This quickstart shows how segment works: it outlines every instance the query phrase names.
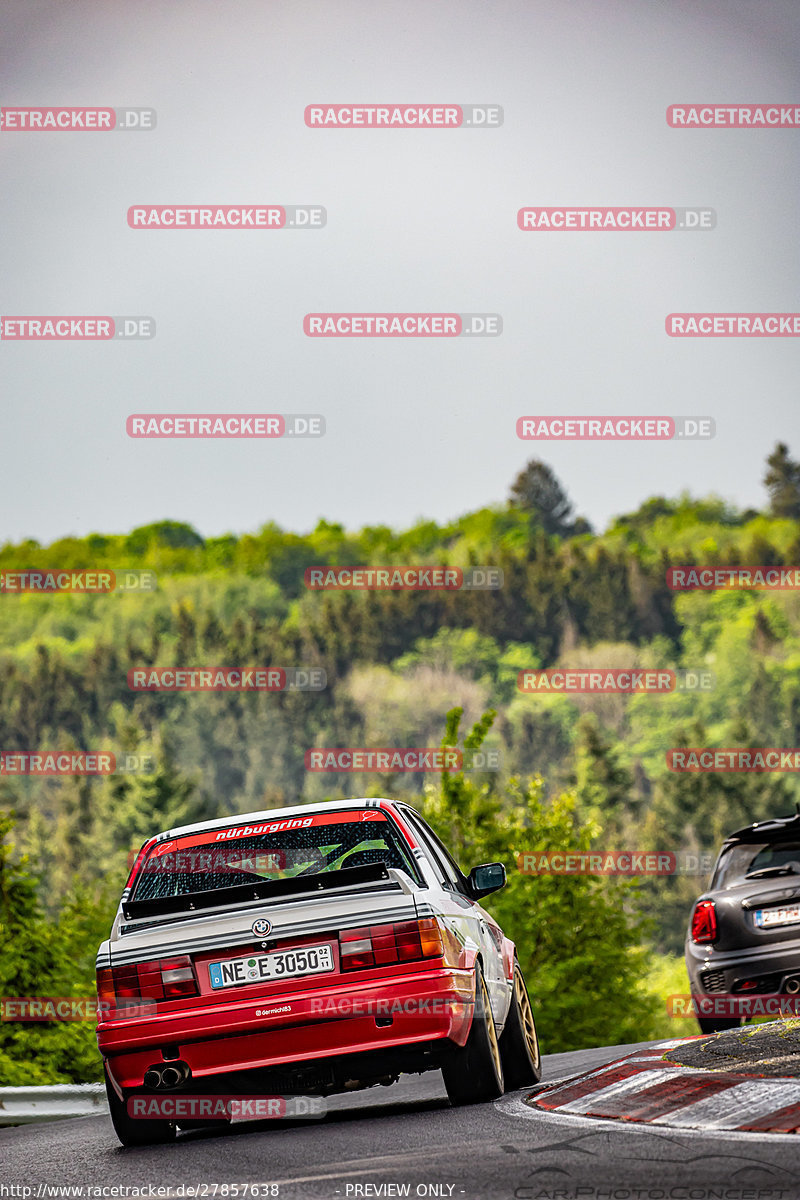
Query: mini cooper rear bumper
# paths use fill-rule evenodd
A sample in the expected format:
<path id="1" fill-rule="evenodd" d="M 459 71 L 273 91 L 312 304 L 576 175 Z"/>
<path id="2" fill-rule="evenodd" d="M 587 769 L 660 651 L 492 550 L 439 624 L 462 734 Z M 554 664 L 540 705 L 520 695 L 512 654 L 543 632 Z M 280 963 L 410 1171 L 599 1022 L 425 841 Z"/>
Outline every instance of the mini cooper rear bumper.
<path id="1" fill-rule="evenodd" d="M 764 980 L 763 993 L 782 991 L 787 979 L 800 979 L 800 939 L 762 946 L 751 946 L 738 950 L 721 951 L 702 945 L 687 943 L 686 960 L 692 991 L 697 994 L 730 993 L 738 992 L 738 985 L 747 980 Z M 752 994 L 761 994 L 763 988 L 759 989 Z"/>

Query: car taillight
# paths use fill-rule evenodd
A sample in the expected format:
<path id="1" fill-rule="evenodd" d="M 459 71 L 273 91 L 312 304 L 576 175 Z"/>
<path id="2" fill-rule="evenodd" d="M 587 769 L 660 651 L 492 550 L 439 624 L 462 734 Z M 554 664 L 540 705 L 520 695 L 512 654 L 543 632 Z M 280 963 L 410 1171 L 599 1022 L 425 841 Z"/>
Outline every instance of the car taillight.
<path id="1" fill-rule="evenodd" d="M 418 924 L 421 948 L 423 957 L 441 957 L 444 952 L 442 934 L 438 921 L 432 918 L 419 920 Z"/>
<path id="2" fill-rule="evenodd" d="M 713 901 L 701 901 L 696 905 L 691 922 L 691 938 L 696 943 L 708 943 L 713 942 L 717 939 L 718 931 L 715 907 Z"/>
<path id="3" fill-rule="evenodd" d="M 152 1002 L 199 995 L 199 991 L 193 967 L 188 955 L 173 958 L 116 967 L 97 969 L 97 986 L 99 1009 L 119 1017 L 145 1015 L 152 1010 Z"/>
<path id="4" fill-rule="evenodd" d="M 161 960 L 159 964 L 164 996 L 166 999 L 199 994 L 198 989 L 190 959 L 185 955 L 178 958 L 167 960 Z"/>
<path id="5" fill-rule="evenodd" d="M 376 965 L 370 927 L 364 927 L 341 932 L 339 936 L 340 950 L 340 964 L 342 969 L 352 969 Z M 396 954 L 392 957 L 392 951 L 386 942 L 387 947 L 383 954 L 389 953 L 389 957 L 384 957 L 383 962 L 392 962 L 397 961 Z M 392 925 L 383 927 L 376 927 L 375 932 L 384 932 L 392 930 Z"/>
<path id="6" fill-rule="evenodd" d="M 98 1020 L 102 1019 L 104 1015 L 110 1014 L 115 1005 L 115 996 L 111 968 L 99 968 L 96 973 L 98 1005 Z"/>
<path id="7" fill-rule="evenodd" d="M 339 938 L 341 970 L 346 970 L 399 963 L 433 957 L 441 957 L 443 953 L 442 936 L 436 919 L 429 919 L 353 929 L 340 932 Z"/>

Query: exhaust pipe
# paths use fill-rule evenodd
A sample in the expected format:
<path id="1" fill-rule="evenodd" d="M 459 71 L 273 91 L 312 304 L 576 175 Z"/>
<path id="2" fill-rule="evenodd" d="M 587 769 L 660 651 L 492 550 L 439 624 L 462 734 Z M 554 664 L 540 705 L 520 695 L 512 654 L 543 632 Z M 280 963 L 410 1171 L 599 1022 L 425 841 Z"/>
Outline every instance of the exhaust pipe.
<path id="1" fill-rule="evenodd" d="M 794 995 L 800 992 L 800 978 L 795 977 L 785 980 L 784 989 L 787 994 Z"/>
<path id="2" fill-rule="evenodd" d="M 171 1090 L 179 1087 L 186 1083 L 191 1073 L 188 1064 L 181 1062 L 164 1066 L 154 1064 L 145 1071 L 143 1078 L 144 1086 L 156 1090 Z"/>

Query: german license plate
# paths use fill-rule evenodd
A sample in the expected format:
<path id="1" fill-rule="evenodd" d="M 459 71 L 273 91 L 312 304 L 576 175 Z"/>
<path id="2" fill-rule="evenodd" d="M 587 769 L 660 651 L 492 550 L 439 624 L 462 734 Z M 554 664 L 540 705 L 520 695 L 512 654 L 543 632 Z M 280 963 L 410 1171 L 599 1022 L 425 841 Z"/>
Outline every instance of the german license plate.
<path id="1" fill-rule="evenodd" d="M 767 928 L 778 926 L 782 926 L 800 923 L 800 905 L 796 904 L 787 907 L 756 910 L 754 915 L 756 927 Z"/>
<path id="2" fill-rule="evenodd" d="M 209 978 L 212 989 L 221 989 L 266 981 L 332 971 L 334 967 L 331 945 L 325 944 L 293 950 L 279 951 L 209 963 Z"/>

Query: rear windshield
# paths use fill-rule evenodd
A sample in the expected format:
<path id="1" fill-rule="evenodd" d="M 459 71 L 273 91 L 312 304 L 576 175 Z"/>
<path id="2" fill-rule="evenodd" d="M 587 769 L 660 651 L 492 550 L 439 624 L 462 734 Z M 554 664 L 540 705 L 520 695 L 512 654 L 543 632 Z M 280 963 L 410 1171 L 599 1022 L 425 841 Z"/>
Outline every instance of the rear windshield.
<path id="1" fill-rule="evenodd" d="M 779 841 L 771 843 L 755 843 L 735 845 L 722 853 L 711 884 L 712 889 L 730 887 L 747 881 L 747 877 L 756 872 L 768 871 L 768 875 L 792 874 L 792 867 L 800 875 L 800 842 Z"/>
<path id="2" fill-rule="evenodd" d="M 280 821 L 243 824 L 154 844 L 136 879 L 131 899 L 137 901 L 158 899 L 245 885 L 266 880 L 273 881 L 333 872 L 337 870 L 381 863 L 404 871 L 421 883 L 408 844 L 390 820 L 381 811 L 371 810 L 297 817 Z"/>

